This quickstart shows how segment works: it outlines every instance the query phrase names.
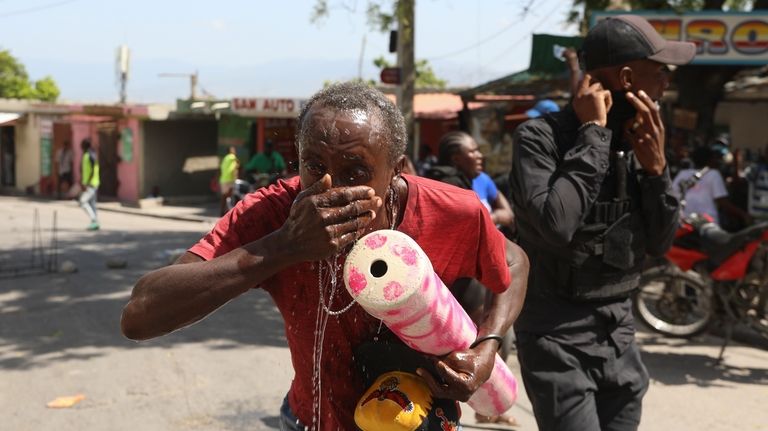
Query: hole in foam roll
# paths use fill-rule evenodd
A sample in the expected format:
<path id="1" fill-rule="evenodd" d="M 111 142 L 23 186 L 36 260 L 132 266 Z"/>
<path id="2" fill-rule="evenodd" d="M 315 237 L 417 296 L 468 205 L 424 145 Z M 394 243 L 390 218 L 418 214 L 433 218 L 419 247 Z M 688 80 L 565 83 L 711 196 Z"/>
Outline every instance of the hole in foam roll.
<path id="1" fill-rule="evenodd" d="M 388 270 L 388 264 L 384 261 L 379 259 L 372 262 L 370 268 L 370 272 L 373 277 L 377 278 L 381 278 L 386 274 Z"/>

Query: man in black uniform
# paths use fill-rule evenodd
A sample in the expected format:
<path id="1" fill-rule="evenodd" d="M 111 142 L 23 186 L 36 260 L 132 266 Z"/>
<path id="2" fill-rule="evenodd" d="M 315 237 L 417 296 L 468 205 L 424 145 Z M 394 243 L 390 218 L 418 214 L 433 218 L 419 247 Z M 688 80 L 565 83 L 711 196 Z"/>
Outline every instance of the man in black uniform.
<path id="1" fill-rule="evenodd" d="M 691 61 L 695 51 L 694 44 L 665 41 L 644 18 L 623 14 L 600 22 L 585 37 L 581 60 L 586 72 L 572 101 L 563 111 L 526 122 L 515 131 L 513 166 L 510 179 L 514 212 L 518 216 L 520 243 L 531 261 L 528 293 L 523 310 L 515 324 L 523 380 L 541 430 L 636 430 L 640 422 L 642 398 L 648 387 L 648 376 L 635 342 L 630 293 L 636 287 L 645 255 L 662 255 L 672 243 L 679 216 L 679 203 L 672 193 L 664 152 L 665 134 L 657 103 L 670 80 L 667 64 L 683 64 Z"/>

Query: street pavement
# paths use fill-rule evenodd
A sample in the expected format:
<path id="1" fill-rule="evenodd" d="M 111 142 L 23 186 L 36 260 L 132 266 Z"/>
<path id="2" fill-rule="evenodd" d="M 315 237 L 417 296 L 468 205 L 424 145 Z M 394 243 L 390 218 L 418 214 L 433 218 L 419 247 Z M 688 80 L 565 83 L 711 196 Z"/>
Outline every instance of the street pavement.
<path id="1" fill-rule="evenodd" d="M 231 302 L 200 323 L 156 340 L 138 343 L 124 339 L 119 332 L 119 315 L 136 280 L 144 273 L 167 263 L 175 254 L 192 244 L 213 225 L 212 212 L 185 208 L 123 211 L 119 206 L 102 206 L 100 231 L 86 233 L 87 217 L 73 201 L 49 201 L 0 196 L 0 431 L 50 430 L 63 431 L 102 430 L 126 431 L 183 430 L 276 430 L 278 409 L 293 376 L 280 317 L 266 293 L 255 290 Z M 768 353 L 763 346 L 734 343 L 727 349 L 723 365 L 714 365 L 721 339 L 709 334 L 690 340 L 668 339 L 640 330 L 639 338 L 652 382 L 645 400 L 641 430 L 768 430 Z M 47 272 L 32 266 L 34 245 L 42 243 L 44 256 L 50 255 L 54 211 L 58 228 L 58 262 L 76 265 L 77 273 Z M 520 423 L 519 430 L 536 430 L 529 403 L 523 391 L 511 413 Z M 68 409 L 49 409 L 45 404 L 58 397 L 83 394 L 86 398 Z M 467 406 L 463 418 L 466 429 L 475 429 L 473 415 Z M 35 208 L 39 215 L 40 235 L 34 236 Z M 519 377 L 518 366 L 514 357 L 507 362 Z M 25 269 L 14 277 L 11 268 Z"/>

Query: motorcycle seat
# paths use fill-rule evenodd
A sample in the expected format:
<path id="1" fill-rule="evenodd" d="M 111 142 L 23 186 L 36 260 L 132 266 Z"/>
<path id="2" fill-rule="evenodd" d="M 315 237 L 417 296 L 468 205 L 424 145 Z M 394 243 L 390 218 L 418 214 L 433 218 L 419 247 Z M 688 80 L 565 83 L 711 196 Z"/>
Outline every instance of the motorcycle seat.
<path id="1" fill-rule="evenodd" d="M 727 232 L 715 223 L 707 223 L 699 227 L 699 235 L 701 236 L 703 249 L 710 257 L 710 261 L 716 264 L 721 263 L 744 247 L 749 243 L 759 238 L 762 232 L 768 229 L 768 222 L 764 222 L 746 228 L 738 232 L 732 233 Z"/>

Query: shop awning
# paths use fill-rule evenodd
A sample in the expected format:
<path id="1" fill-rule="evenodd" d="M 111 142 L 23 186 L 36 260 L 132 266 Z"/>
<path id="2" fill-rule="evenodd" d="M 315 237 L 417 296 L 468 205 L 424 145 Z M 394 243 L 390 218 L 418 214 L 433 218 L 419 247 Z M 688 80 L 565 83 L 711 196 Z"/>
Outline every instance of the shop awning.
<path id="1" fill-rule="evenodd" d="M 14 122 L 22 115 L 15 113 L 4 113 L 0 112 L 0 126 L 6 126 L 14 124 Z"/>
<path id="2" fill-rule="evenodd" d="M 582 37 L 559 36 L 544 34 L 533 34 L 530 65 L 527 70 L 517 72 L 464 91 L 459 94 L 466 100 L 475 100 L 476 96 L 484 94 L 507 95 L 532 95 L 537 98 L 559 92 L 569 92 L 569 73 L 565 62 L 560 58 L 565 48 L 580 49 L 582 41 Z"/>
<path id="3" fill-rule="evenodd" d="M 459 113 L 463 107 L 462 101 L 459 95 L 449 92 L 444 92 L 440 93 L 418 93 L 414 95 L 414 103 L 413 107 L 415 119 L 428 119 L 445 120 L 458 118 Z M 478 103 L 474 102 L 469 107 L 470 109 L 485 105 L 482 103 Z M 386 94 L 389 99 L 396 103 L 396 96 L 393 94 Z"/>

